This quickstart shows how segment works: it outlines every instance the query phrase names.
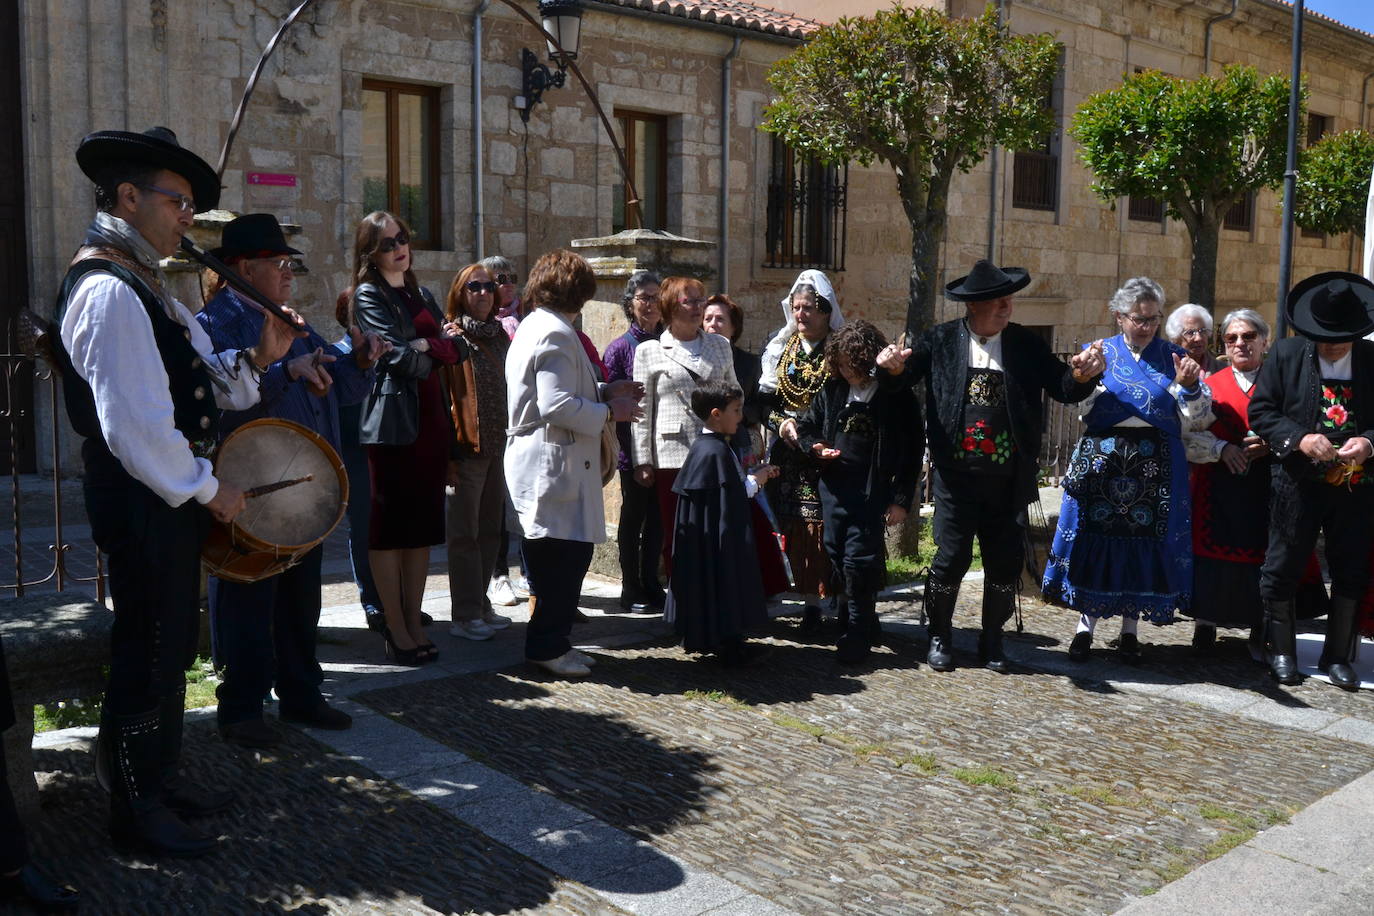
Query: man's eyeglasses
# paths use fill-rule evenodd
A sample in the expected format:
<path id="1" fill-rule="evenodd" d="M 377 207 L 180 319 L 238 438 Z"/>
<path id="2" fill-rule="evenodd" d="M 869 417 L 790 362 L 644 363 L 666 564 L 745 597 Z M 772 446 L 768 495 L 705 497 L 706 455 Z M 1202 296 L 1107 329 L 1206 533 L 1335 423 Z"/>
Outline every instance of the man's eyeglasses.
<path id="1" fill-rule="evenodd" d="M 196 213 L 196 205 L 193 199 L 182 194 L 151 184 L 136 184 L 135 186 L 141 189 L 156 192 L 171 198 L 177 202 L 179 211 L 183 213 Z"/>
<path id="2" fill-rule="evenodd" d="M 1128 313 L 1125 317 L 1136 327 L 1143 328 L 1158 324 L 1162 317 L 1158 315 L 1150 316 L 1142 316 Z"/>
<path id="3" fill-rule="evenodd" d="M 473 280 L 466 283 L 464 288 L 471 293 L 478 294 L 483 292 L 494 294 L 496 290 L 497 284 L 491 281 L 477 281 Z"/>
<path id="4" fill-rule="evenodd" d="M 1258 339 L 1258 331 L 1251 331 L 1236 333 L 1229 333 L 1224 335 L 1223 339 L 1226 344 L 1234 344 L 1243 340 L 1247 342 L 1252 342 Z"/>
<path id="5" fill-rule="evenodd" d="M 518 281 L 518 274 L 508 274 L 500 273 L 496 275 L 495 281 L 498 286 L 510 284 L 516 284 Z"/>
<path id="6" fill-rule="evenodd" d="M 382 237 L 377 248 L 378 253 L 389 254 L 397 249 L 410 243 L 410 236 L 406 231 L 401 230 L 393 237 Z"/>
<path id="7" fill-rule="evenodd" d="M 273 268 L 282 272 L 292 272 L 292 260 L 287 256 L 282 258 L 273 260 L 267 259 L 260 259 L 267 262 Z"/>

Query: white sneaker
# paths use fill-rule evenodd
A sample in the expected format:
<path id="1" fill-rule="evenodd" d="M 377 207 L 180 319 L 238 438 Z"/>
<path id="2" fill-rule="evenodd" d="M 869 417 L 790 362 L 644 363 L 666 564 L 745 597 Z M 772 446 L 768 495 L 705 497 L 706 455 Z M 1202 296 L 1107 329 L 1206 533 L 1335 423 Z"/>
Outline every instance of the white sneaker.
<path id="1" fill-rule="evenodd" d="M 491 610 L 487 610 L 484 614 L 482 621 L 490 628 L 494 630 L 499 630 L 504 629 L 510 626 L 512 622 L 512 618 L 498 614 Z"/>
<path id="2" fill-rule="evenodd" d="M 512 588 L 514 594 L 522 598 L 528 598 L 530 593 L 528 580 L 518 572 L 513 576 L 508 577 L 508 581 Z"/>
<path id="3" fill-rule="evenodd" d="M 480 619 L 471 620 L 459 621 L 454 622 L 450 628 L 450 635 L 476 641 L 490 640 L 495 634 L 495 630 Z"/>
<path id="4" fill-rule="evenodd" d="M 571 650 L 563 655 L 551 660 L 540 660 L 526 659 L 527 663 L 542 668 L 551 673 L 565 677 L 580 677 L 590 674 L 590 668 L 576 658 L 576 650 Z"/>
<path id="5" fill-rule="evenodd" d="M 597 663 L 596 657 L 574 648 L 568 653 L 583 665 L 589 668 L 594 667 Z"/>
<path id="6" fill-rule="evenodd" d="M 493 605 L 506 606 L 513 606 L 519 603 L 511 582 L 508 576 L 495 576 L 491 581 L 487 590 L 487 596 Z"/>

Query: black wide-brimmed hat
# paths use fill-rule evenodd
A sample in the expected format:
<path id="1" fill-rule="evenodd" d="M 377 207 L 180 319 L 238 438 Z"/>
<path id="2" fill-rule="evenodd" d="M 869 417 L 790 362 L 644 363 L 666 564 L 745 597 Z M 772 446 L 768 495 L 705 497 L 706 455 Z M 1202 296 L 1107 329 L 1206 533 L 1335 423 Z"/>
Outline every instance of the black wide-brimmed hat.
<path id="1" fill-rule="evenodd" d="M 269 213 L 245 214 L 224 225 L 221 246 L 211 251 L 212 255 L 223 260 L 238 256 L 256 257 L 265 254 L 302 254 L 299 250 L 287 245 L 284 233 L 276 217 Z"/>
<path id="2" fill-rule="evenodd" d="M 132 162 L 169 170 L 185 178 L 191 186 L 197 212 L 213 209 L 218 205 L 221 190 L 219 178 L 211 166 L 198 156 L 180 145 L 174 132 L 165 127 L 154 127 L 141 133 L 113 130 L 94 132 L 83 138 L 76 152 L 77 164 L 90 179 L 98 180 L 101 167 L 111 162 Z"/>
<path id="3" fill-rule="evenodd" d="M 1355 273 L 1333 271 L 1314 275 L 1296 284 L 1287 296 L 1286 307 L 1289 321 L 1296 333 L 1315 341 L 1325 343 L 1342 343 L 1359 339 L 1374 330 L 1374 283 Z"/>
<path id="4" fill-rule="evenodd" d="M 1026 287 L 1032 281 L 1027 270 L 1017 267 L 999 268 L 986 258 L 976 262 L 969 274 L 946 285 L 945 292 L 948 297 L 957 301 L 972 302 L 996 299 L 1012 294 Z"/>

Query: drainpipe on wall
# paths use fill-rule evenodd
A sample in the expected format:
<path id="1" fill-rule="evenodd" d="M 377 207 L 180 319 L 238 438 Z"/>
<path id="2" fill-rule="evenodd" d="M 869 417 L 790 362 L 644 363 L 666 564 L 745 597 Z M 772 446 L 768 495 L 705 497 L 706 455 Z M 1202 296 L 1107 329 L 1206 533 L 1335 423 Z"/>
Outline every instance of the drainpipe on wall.
<path id="1" fill-rule="evenodd" d="M 998 208 L 999 166 L 999 148 L 993 144 L 990 155 L 990 175 L 987 244 L 987 259 L 996 263 L 997 212 Z M 999 28 L 1005 24 L 1005 13 L 1004 0 L 997 0 L 996 8 L 997 12 L 997 21 Z"/>
<path id="2" fill-rule="evenodd" d="M 1226 13 L 1208 20 L 1205 26 L 1205 32 L 1203 62 L 1203 76 L 1209 72 L 1212 46 L 1212 31 L 1214 25 L 1236 16 L 1239 0 L 1232 0 L 1230 11 Z"/>
<path id="3" fill-rule="evenodd" d="M 729 150 L 730 124 L 732 117 L 732 79 L 733 63 L 741 48 L 741 38 L 735 34 L 731 49 L 722 61 L 722 83 L 720 145 L 720 178 L 718 228 L 719 243 L 717 288 L 728 293 L 729 237 L 729 171 L 730 159 Z"/>
<path id="4" fill-rule="evenodd" d="M 1359 127 L 1367 130 L 1369 85 L 1374 76 L 1374 71 L 1370 71 L 1363 77 L 1362 86 Z M 1355 240 L 1356 233 L 1349 233 L 1348 272 L 1358 273 L 1363 269 L 1362 265 L 1357 265 L 1357 248 Z"/>
<path id="5" fill-rule="evenodd" d="M 483 134 L 482 123 L 482 73 L 483 15 L 490 5 L 491 0 L 481 0 L 473 15 L 472 109 L 473 187 L 474 262 L 484 260 Z"/>

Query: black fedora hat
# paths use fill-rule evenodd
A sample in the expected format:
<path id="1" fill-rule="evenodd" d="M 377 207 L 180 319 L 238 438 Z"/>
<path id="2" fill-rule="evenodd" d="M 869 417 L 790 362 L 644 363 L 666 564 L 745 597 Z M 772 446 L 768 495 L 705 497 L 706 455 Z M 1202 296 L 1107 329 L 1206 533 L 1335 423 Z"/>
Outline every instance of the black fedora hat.
<path id="1" fill-rule="evenodd" d="M 1326 343 L 1341 343 L 1356 340 L 1374 330 L 1374 283 L 1355 273 L 1333 271 L 1316 274 L 1296 284 L 1287 296 L 1286 307 L 1290 324 L 1297 333 L 1314 341 Z"/>
<path id="2" fill-rule="evenodd" d="M 302 254 L 299 250 L 287 245 L 284 233 L 276 217 L 269 213 L 254 213 L 237 217 L 223 227 L 221 245 L 209 253 L 223 260 L 238 256 L 256 257 L 262 254 Z"/>
<path id="3" fill-rule="evenodd" d="M 1000 298 L 1016 292 L 1027 286 L 1031 279 L 1027 270 L 1018 267 L 999 268 L 986 258 L 976 262 L 969 274 L 946 285 L 945 290 L 946 296 L 957 301 L 974 302 Z"/>
<path id="4" fill-rule="evenodd" d="M 93 132 L 82 139 L 76 152 L 77 162 L 83 172 L 94 181 L 99 179 L 102 166 L 114 162 L 132 162 L 168 170 L 184 177 L 191 186 L 197 212 L 213 209 L 218 205 L 221 187 L 217 174 L 203 159 L 180 145 L 174 132 L 165 127 L 154 127 L 141 133 L 113 130 Z"/>

